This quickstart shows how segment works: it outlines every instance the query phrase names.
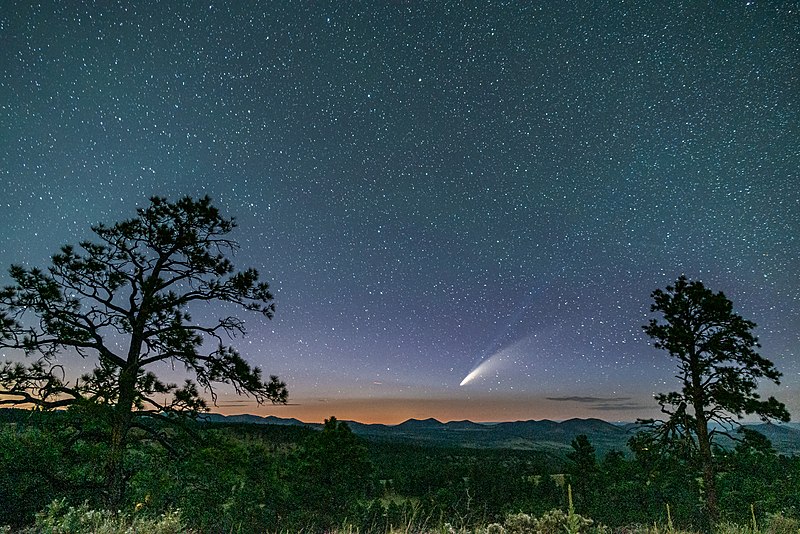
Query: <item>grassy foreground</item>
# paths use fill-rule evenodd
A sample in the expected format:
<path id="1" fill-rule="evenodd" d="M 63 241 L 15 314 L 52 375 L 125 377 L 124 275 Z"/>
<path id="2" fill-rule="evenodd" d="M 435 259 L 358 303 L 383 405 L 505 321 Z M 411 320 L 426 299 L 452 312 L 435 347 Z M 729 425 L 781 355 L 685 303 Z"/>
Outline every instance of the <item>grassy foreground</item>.
<path id="1" fill-rule="evenodd" d="M 45 510 L 37 514 L 35 524 L 25 529 L 13 531 L 8 527 L 0 527 L 0 534 L 201 534 L 204 533 L 187 527 L 182 519 L 180 510 L 175 510 L 153 517 L 137 510 L 132 513 L 114 513 L 110 511 L 92 509 L 86 504 L 76 507 L 66 505 L 63 499 L 52 502 Z M 622 528 L 612 529 L 574 512 L 570 498 L 570 506 L 566 512 L 556 509 L 537 517 L 522 513 L 508 514 L 503 522 L 468 528 L 455 526 L 446 522 L 436 526 L 427 525 L 427 521 L 413 517 L 409 518 L 407 524 L 395 526 L 376 534 L 615 534 L 695 534 L 696 531 L 674 529 L 670 517 L 666 525 L 630 525 Z M 751 524 L 743 525 L 727 522 L 720 523 L 713 530 L 714 534 L 800 534 L 800 520 L 773 513 L 761 525 L 757 524 L 754 516 Z M 322 531 L 328 534 L 369 534 L 359 529 L 345 524 L 337 529 Z M 297 531 L 312 534 L 319 531 L 313 529 Z M 290 534 L 287 530 L 271 534 Z"/>

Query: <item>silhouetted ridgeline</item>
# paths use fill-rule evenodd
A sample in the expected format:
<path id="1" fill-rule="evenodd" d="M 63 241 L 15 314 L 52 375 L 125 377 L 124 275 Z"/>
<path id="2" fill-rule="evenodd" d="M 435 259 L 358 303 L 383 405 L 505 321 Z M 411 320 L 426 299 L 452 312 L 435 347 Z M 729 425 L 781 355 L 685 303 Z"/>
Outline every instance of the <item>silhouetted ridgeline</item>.
<path id="1" fill-rule="evenodd" d="M 640 426 L 633 423 L 614 424 L 598 419 L 571 419 L 560 422 L 548 420 L 535 420 L 495 423 L 477 423 L 466 420 L 443 423 L 431 417 L 423 420 L 411 419 L 397 425 L 367 424 L 351 421 L 347 422 L 354 433 L 371 440 L 392 441 L 404 441 L 422 444 L 452 447 L 496 448 L 566 452 L 570 450 L 570 442 L 579 435 L 586 434 L 601 455 L 611 449 L 626 450 L 626 444 Z M 788 454 L 800 454 L 800 425 L 796 423 L 780 424 L 754 424 L 747 427 L 758 431 L 768 438 L 779 453 Z M 302 426 L 320 429 L 322 424 L 306 423 L 293 418 L 285 419 L 273 416 L 262 417 L 249 414 L 226 416 L 214 413 L 201 415 L 201 420 L 212 423 L 240 423 Z"/>

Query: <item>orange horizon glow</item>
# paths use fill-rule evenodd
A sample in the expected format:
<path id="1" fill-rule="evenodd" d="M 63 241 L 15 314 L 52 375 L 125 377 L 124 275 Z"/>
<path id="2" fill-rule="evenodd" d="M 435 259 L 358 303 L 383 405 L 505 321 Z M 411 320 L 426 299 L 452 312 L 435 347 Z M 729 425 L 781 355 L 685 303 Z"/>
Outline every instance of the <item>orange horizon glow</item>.
<path id="1" fill-rule="evenodd" d="M 592 418 L 613 422 L 632 422 L 639 418 L 663 418 L 658 406 L 651 396 L 641 393 L 610 399 L 587 396 L 569 396 L 557 397 L 525 394 L 509 395 L 483 393 L 457 396 L 440 395 L 409 397 L 394 396 L 351 398 L 296 396 L 287 405 L 257 404 L 249 398 L 228 394 L 221 394 L 216 405 L 208 399 L 209 412 L 230 416 L 248 414 L 264 417 L 273 416 L 285 419 L 293 418 L 306 423 L 320 423 L 333 416 L 340 420 L 355 421 L 366 424 L 396 425 L 411 419 L 422 420 L 432 418 L 442 422 L 467 420 L 482 423 L 505 422 L 549 419 L 559 421 L 575 418 L 585 419 Z M 779 400 L 785 403 L 795 423 L 800 412 L 800 392 L 793 387 L 782 390 Z M 17 408 L 31 408 L 31 405 L 16 405 Z"/>
<path id="2" fill-rule="evenodd" d="M 502 395 L 484 394 L 452 397 L 444 396 L 414 397 L 330 398 L 325 399 L 302 396 L 292 397 L 287 405 L 258 405 L 246 398 L 238 397 L 226 397 L 216 406 L 208 403 L 212 413 L 227 415 L 249 414 L 266 417 L 294 418 L 307 423 L 320 423 L 334 415 L 338 419 L 370 424 L 396 425 L 411 419 L 434 419 L 445 422 L 466 420 L 487 423 L 550 419 L 560 421 L 575 418 L 586 419 L 593 418 L 613 422 L 633 422 L 638 418 L 663 418 L 658 405 L 651 395 L 642 393 L 626 395 L 614 400 L 591 397 L 570 396 L 556 397 L 541 395 Z M 800 392 L 793 388 L 783 390 L 779 400 L 785 403 L 795 423 L 800 412 Z M 746 418 L 743 422 L 758 422 L 757 419 Z"/>
<path id="3" fill-rule="evenodd" d="M 612 421 L 633 421 L 637 418 L 656 416 L 658 409 L 653 401 L 650 409 L 645 408 L 634 410 L 600 410 L 574 402 L 554 401 L 541 398 L 452 399 L 366 398 L 362 399 L 339 399 L 322 401 L 318 399 L 296 399 L 288 405 L 265 405 L 259 406 L 254 403 L 222 403 L 218 406 L 211 406 L 212 412 L 227 415 L 249 414 L 266 417 L 294 418 L 307 423 L 321 423 L 332 416 L 340 420 L 355 421 L 366 424 L 397 425 L 409 419 L 424 419 L 433 418 L 442 422 L 469 420 L 475 422 L 499 422 L 529 420 L 564 420 L 574 418 L 594 418 Z"/>

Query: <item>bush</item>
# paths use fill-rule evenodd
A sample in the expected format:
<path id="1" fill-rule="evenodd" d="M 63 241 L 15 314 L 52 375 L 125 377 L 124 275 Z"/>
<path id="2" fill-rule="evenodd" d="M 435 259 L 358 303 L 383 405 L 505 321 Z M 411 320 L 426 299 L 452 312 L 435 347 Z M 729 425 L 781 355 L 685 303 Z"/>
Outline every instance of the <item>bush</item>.
<path id="1" fill-rule="evenodd" d="M 716 525 L 715 532 L 717 534 L 759 534 L 759 532 L 753 529 L 751 525 L 740 525 L 732 522 L 724 521 Z"/>
<path id="2" fill-rule="evenodd" d="M 509 514 L 505 521 L 505 529 L 508 534 L 522 534 L 535 533 L 536 526 L 537 522 L 536 518 L 524 513 Z"/>
<path id="3" fill-rule="evenodd" d="M 800 522 L 797 518 L 787 517 L 779 513 L 777 514 L 770 514 L 767 520 L 766 527 L 761 530 L 766 534 L 796 534 L 800 533 Z"/>
<path id="4" fill-rule="evenodd" d="M 800 521 L 792 517 L 788 517 L 778 513 L 779 514 L 769 514 L 762 528 L 754 529 L 752 525 L 740 525 L 729 522 L 723 522 L 719 524 L 715 530 L 716 534 L 798 534 L 800 531 Z"/>
<path id="5" fill-rule="evenodd" d="M 171 511 L 154 518 L 138 516 L 132 517 L 125 514 L 115 514 L 110 511 L 90 509 L 87 503 L 77 507 L 67 506 L 65 500 L 55 500 L 43 511 L 36 515 L 35 525 L 22 533 L 31 534 L 133 534 L 139 533 L 158 534 L 178 534 L 191 532 L 182 523 L 179 511 Z"/>
<path id="6" fill-rule="evenodd" d="M 508 534 L 562 534 L 566 533 L 573 534 L 593 533 L 598 534 L 609 534 L 610 530 L 602 525 L 595 525 L 594 521 L 573 512 L 566 513 L 560 510 L 556 509 L 548 512 L 538 519 L 523 513 L 509 515 L 506 519 L 504 532 Z"/>

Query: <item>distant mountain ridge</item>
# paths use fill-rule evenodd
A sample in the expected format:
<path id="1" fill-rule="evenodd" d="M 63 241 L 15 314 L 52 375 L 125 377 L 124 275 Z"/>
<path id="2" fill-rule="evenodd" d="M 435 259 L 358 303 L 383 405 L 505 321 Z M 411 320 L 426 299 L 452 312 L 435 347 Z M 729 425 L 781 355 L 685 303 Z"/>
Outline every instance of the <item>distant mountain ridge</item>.
<path id="1" fill-rule="evenodd" d="M 638 427 L 633 423 L 617 424 L 598 419 L 571 419 L 559 422 L 548 420 L 536 420 L 490 423 L 478 423 L 467 420 L 444 422 L 431 418 L 421 420 L 411 418 L 397 425 L 369 424 L 352 421 L 346 421 L 354 433 L 369 439 L 385 441 L 397 440 L 430 445 L 477 448 L 503 448 L 533 450 L 547 450 L 560 453 L 570 450 L 570 442 L 579 435 L 586 434 L 600 455 L 613 449 L 624 450 Z M 777 451 L 784 454 L 800 454 L 800 429 L 797 424 L 776 425 L 772 424 L 746 425 L 762 433 L 770 440 Z M 231 423 L 293 425 L 321 428 L 321 424 L 303 422 L 293 418 L 285 419 L 273 416 L 262 417 L 248 414 L 228 416 L 217 414 L 203 414 L 200 419 L 212 423 Z"/>
<path id="2" fill-rule="evenodd" d="M 370 440 L 388 442 L 397 441 L 442 447 L 533 450 L 561 455 L 571 450 L 570 443 L 577 435 L 586 434 L 600 457 L 610 450 L 627 451 L 627 443 L 640 426 L 633 423 L 612 423 L 598 419 L 571 419 L 564 421 L 540 420 L 488 423 L 481 423 L 465 420 L 442 422 L 432 418 L 424 419 L 410 419 L 396 425 L 368 424 L 352 421 L 346 421 L 354 433 Z M 761 423 L 744 425 L 765 435 L 770 441 L 777 452 L 789 455 L 800 455 L 800 423 L 793 422 L 784 424 Z M 266 417 L 248 414 L 226 416 L 221 414 L 200 414 L 199 421 L 215 424 L 264 425 L 291 426 L 319 429 L 323 426 L 318 423 L 306 423 L 294 418 Z M 35 412 L 18 408 L 0 408 L 0 424 L 27 424 L 33 418 L 39 420 L 44 417 L 60 417 L 60 412 Z M 728 441 L 724 446 L 731 446 L 732 442 Z"/>

